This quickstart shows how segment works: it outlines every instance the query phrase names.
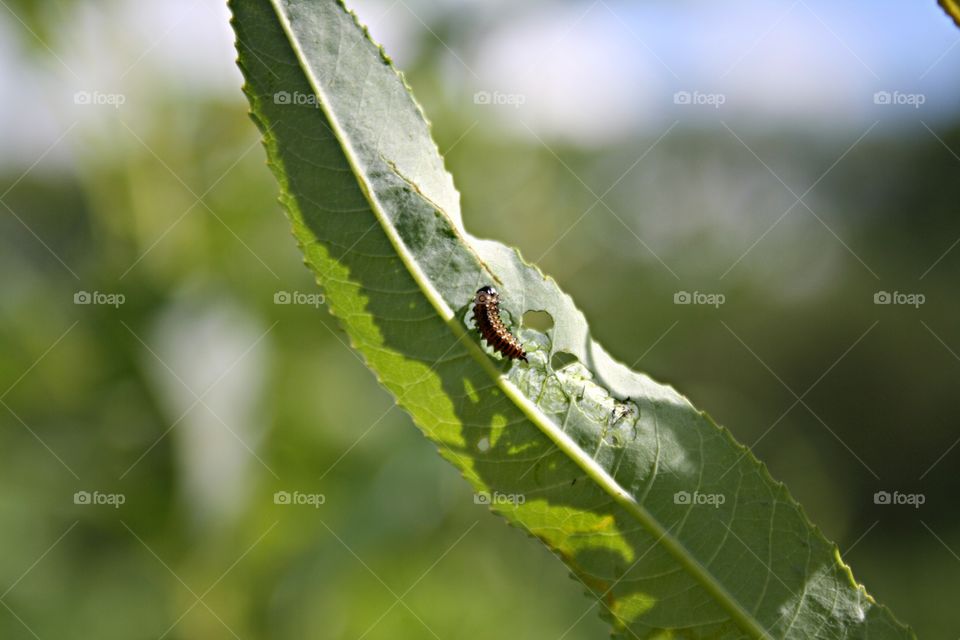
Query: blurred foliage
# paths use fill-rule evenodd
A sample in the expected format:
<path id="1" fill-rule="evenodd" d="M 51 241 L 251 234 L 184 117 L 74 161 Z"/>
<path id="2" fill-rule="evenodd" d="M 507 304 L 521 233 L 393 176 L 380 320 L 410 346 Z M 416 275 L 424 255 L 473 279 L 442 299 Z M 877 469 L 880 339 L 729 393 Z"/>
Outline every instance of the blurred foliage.
<path id="1" fill-rule="evenodd" d="M 602 636 L 607 632 L 578 587 L 549 553 L 489 516 L 343 343 L 344 337 L 322 307 L 273 304 L 276 291 L 316 291 L 287 230 L 238 84 L 235 99 L 154 88 L 100 127 L 83 125 L 69 134 L 67 170 L 43 162 L 20 179 L 32 158 L 0 177 L 1 211 L 0 382 L 0 550 L 0 638 L 96 637 L 192 638 L 415 637 L 465 638 Z M 600 195 L 654 142 L 656 136 L 589 150 L 507 134 L 496 114 L 446 86 L 439 45 L 429 33 L 407 74 L 461 191 L 466 224 L 477 234 L 514 243 L 573 295 L 612 354 L 675 386 L 750 445 L 845 553 L 860 579 L 923 637 L 947 637 L 957 629 L 959 530 L 955 400 L 960 370 L 959 248 L 928 269 L 959 237 L 957 159 L 946 147 L 960 150 L 960 125 L 938 131 L 877 129 L 829 173 L 804 200 L 852 251 L 799 204 L 722 279 L 718 279 L 794 199 L 737 140 L 722 130 L 677 127 L 604 198 L 613 213 L 596 200 L 556 157 Z M 798 194 L 814 183 L 862 132 L 819 138 L 806 132 L 741 133 L 749 144 Z M 877 290 L 923 291 L 928 302 L 919 309 L 871 304 Z M 719 309 L 672 304 L 679 290 L 724 291 L 728 302 Z M 879 490 L 925 493 L 921 509 L 875 505 L 872 494 Z M 325 494 L 320 509 L 273 504 L 277 490 Z M 121 307 L 72 304 L 78 290 L 124 293 Z M 121 508 L 73 504 L 75 491 L 125 494 Z M 38 7 L 21 15 L 41 35 L 67 26 Z M 206 401 L 222 416 L 249 405 L 225 425 L 195 399 L 215 382 Z M 676 276 L 633 236 L 642 238 Z"/>

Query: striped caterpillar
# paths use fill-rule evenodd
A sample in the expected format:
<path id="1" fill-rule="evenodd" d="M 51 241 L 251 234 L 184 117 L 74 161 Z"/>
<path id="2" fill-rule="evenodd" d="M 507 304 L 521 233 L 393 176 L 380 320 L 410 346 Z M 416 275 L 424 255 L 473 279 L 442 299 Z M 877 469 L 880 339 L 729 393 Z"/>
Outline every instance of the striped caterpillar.
<path id="1" fill-rule="evenodd" d="M 500 317 L 499 308 L 499 293 L 491 286 L 483 286 L 476 292 L 473 309 L 474 319 L 478 333 L 482 336 L 483 340 L 497 352 L 510 360 L 517 359 L 528 362 L 523 346 L 506 328 Z"/>

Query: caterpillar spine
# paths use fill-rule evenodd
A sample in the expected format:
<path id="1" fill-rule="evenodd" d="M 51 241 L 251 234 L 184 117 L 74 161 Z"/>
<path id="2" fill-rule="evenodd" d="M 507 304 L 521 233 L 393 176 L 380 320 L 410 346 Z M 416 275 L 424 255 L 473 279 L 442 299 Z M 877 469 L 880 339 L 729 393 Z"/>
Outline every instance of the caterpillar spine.
<path id="1" fill-rule="evenodd" d="M 475 324 L 478 332 L 486 343 L 496 352 L 511 360 L 517 359 L 528 362 L 524 348 L 517 338 L 509 332 L 500 317 L 499 306 L 499 294 L 493 287 L 488 285 L 477 290 L 474 301 L 473 311 Z"/>

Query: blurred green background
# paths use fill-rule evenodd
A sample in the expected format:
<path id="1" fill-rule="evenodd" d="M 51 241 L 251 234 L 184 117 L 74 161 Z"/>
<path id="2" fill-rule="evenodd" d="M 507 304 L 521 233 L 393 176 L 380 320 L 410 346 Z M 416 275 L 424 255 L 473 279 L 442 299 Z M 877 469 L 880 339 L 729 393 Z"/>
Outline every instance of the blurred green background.
<path id="1" fill-rule="evenodd" d="M 217 2 L 6 2 L 0 9 L 0 274 L 0 524 L 0 638 L 596 638 L 608 634 L 581 588 L 541 546 L 488 513 L 365 369 L 326 310 L 288 232 L 240 86 L 226 8 Z M 474 234 L 515 244 L 575 297 L 602 343 L 618 358 L 678 388 L 746 443 L 792 491 L 872 593 L 925 638 L 957 637 L 960 614 L 960 524 L 956 403 L 960 375 L 958 178 L 960 171 L 960 33 L 933 3 L 745 2 L 722 8 L 689 2 L 446 2 L 368 0 L 354 6 L 408 77 L 462 194 L 465 223 Z M 876 504 L 877 491 L 922 495 L 922 506 Z M 681 292 L 724 295 L 722 306 L 674 304 Z M 923 295 L 923 305 L 874 304 L 881 292 Z M 321 496 L 324 504 L 283 504 L 285 497 Z"/>

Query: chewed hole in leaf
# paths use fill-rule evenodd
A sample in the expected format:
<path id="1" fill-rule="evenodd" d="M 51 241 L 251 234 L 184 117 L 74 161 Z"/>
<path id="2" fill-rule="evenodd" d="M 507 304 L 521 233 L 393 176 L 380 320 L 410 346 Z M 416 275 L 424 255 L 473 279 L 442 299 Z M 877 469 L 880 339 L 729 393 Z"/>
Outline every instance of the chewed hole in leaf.
<path id="1" fill-rule="evenodd" d="M 550 362 L 552 369 L 556 371 L 564 368 L 576 362 L 577 362 L 577 357 L 567 352 L 557 351 L 559 352 L 554 353 Z"/>
<path id="2" fill-rule="evenodd" d="M 554 320 L 548 312 L 544 311 L 531 310 L 524 313 L 522 317 L 522 326 L 534 329 L 543 333 L 545 333 L 554 327 Z"/>

